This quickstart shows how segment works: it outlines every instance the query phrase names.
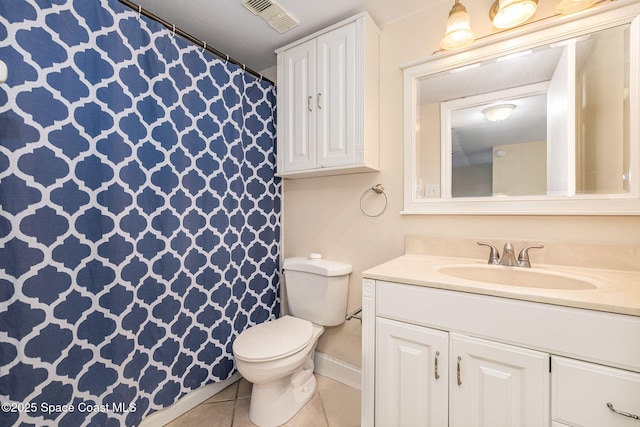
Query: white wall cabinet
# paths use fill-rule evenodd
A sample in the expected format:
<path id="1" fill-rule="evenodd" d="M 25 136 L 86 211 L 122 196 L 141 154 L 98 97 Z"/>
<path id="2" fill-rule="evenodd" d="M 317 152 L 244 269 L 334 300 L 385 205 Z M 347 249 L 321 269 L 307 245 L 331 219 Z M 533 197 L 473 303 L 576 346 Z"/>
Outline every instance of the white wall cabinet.
<path id="1" fill-rule="evenodd" d="M 640 423 L 640 394 L 640 317 L 595 311 L 375 280 L 364 278 L 363 283 L 363 351 L 362 426 L 437 426 L 466 427 L 479 426 L 594 427 L 598 426 L 635 427 Z"/>
<path id="2" fill-rule="evenodd" d="M 379 31 L 367 13 L 363 13 L 277 50 L 277 84 L 278 112 L 277 143 L 278 149 L 277 172 L 279 176 L 292 178 L 372 171 L 378 170 L 379 158 L 378 107 Z"/>

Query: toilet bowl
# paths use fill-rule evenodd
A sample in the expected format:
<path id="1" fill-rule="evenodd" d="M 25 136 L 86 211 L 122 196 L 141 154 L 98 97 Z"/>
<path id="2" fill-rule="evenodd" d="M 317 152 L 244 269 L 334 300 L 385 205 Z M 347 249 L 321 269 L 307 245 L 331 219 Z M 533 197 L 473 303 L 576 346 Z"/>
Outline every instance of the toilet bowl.
<path id="1" fill-rule="evenodd" d="M 288 307 L 291 314 L 280 318 L 253 326 L 240 333 L 233 343 L 233 352 L 238 370 L 243 377 L 253 384 L 249 413 L 250 420 L 259 427 L 273 427 L 282 425 L 294 416 L 314 395 L 316 388 L 316 380 L 313 374 L 315 347 L 326 326 L 336 326 L 345 321 L 348 279 L 352 265 L 333 261 L 324 261 L 319 254 L 313 254 L 308 258 L 289 258 L 284 260 L 283 267 L 286 283 Z"/>
<path id="2" fill-rule="evenodd" d="M 247 381 L 253 383 L 249 416 L 252 422 L 261 427 L 275 427 L 283 424 L 296 414 L 314 395 L 316 388 L 316 381 L 313 374 L 314 364 L 313 360 L 315 348 L 319 338 L 324 331 L 323 327 L 315 325 L 308 321 L 289 316 L 284 317 L 258 325 L 247 330 L 248 334 L 239 336 L 233 346 L 237 369 Z"/>

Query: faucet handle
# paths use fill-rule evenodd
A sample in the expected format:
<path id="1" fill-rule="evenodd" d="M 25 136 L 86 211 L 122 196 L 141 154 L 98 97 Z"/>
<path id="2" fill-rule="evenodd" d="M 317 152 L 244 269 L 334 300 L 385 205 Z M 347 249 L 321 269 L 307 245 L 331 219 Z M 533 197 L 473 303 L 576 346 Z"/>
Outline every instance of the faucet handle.
<path id="1" fill-rule="evenodd" d="M 531 266 L 528 253 L 529 249 L 539 249 L 544 248 L 544 245 L 531 245 L 526 247 L 521 250 L 518 256 L 517 262 L 521 267 L 530 268 Z"/>
<path id="2" fill-rule="evenodd" d="M 477 242 L 477 244 L 482 246 L 486 246 L 490 248 L 490 254 L 488 262 L 488 264 L 492 264 L 496 265 L 500 263 L 500 256 L 498 251 L 496 247 L 488 243 L 484 242 Z"/>

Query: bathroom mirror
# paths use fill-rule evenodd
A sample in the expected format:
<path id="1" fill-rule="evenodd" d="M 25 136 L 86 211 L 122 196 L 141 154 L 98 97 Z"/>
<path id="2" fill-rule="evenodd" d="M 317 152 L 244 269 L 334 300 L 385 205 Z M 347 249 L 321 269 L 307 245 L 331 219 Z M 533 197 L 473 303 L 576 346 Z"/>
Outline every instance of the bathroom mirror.
<path id="1" fill-rule="evenodd" d="M 531 23 L 529 29 L 496 35 L 497 41 L 457 53 L 436 54 L 432 59 L 404 66 L 405 128 L 405 213 L 440 214 L 640 214 L 639 181 L 640 97 L 640 7 L 636 4 L 593 11 L 579 17 L 563 16 L 552 18 L 541 27 Z"/>

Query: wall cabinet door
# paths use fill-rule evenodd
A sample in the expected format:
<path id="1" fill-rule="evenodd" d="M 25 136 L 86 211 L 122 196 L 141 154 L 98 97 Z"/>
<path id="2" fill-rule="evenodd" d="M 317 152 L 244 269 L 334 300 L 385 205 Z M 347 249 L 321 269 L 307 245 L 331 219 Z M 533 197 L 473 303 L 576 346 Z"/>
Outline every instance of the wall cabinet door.
<path id="1" fill-rule="evenodd" d="M 450 427 L 463 427 L 488 426 L 499 427 L 550 426 L 549 407 L 549 354 L 451 333 L 450 338 L 450 364 L 451 368 L 450 381 Z"/>
<path id="2" fill-rule="evenodd" d="M 376 349 L 375 418 L 377 426 L 412 427 L 432 426 L 437 427 L 448 426 L 448 392 L 447 388 L 448 374 L 448 333 L 427 328 L 381 318 L 376 318 Z"/>
<path id="3" fill-rule="evenodd" d="M 317 146 L 318 166 L 323 168 L 351 164 L 355 163 L 356 119 L 356 28 L 355 24 L 351 24 L 322 35 L 316 41 L 318 60 L 316 105 L 317 129 Z"/>
<path id="4" fill-rule="evenodd" d="M 316 164 L 316 149 L 315 145 L 316 123 L 315 107 L 316 85 L 316 40 L 312 40 L 287 50 L 282 54 L 281 73 L 283 77 L 282 88 L 278 92 L 280 122 L 278 128 L 279 141 L 283 149 L 278 152 L 283 169 L 287 171 L 305 170 L 315 168 Z"/>
<path id="5" fill-rule="evenodd" d="M 331 167 L 352 164 L 355 160 L 356 117 L 356 24 L 352 23 L 321 35 L 313 39 L 284 51 L 283 67 L 284 85 L 281 89 L 282 94 L 284 113 L 283 129 L 280 133 L 284 143 L 284 163 L 284 171 L 295 171 Z"/>

